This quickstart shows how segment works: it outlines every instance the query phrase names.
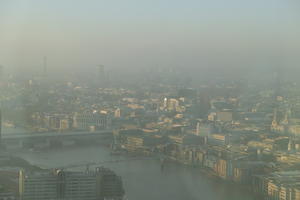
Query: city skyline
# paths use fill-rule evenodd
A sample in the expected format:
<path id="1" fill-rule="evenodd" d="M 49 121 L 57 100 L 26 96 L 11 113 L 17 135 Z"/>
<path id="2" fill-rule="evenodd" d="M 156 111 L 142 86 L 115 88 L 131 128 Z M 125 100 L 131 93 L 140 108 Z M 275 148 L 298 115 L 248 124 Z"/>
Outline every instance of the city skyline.
<path id="1" fill-rule="evenodd" d="M 300 3 L 295 0 L 254 0 L 250 1 L 230 0 L 192 0 L 188 1 L 140 0 L 115 1 L 93 0 L 53 0 L 49 1 L 29 0 L 0 0 L 0 200 L 141 200 L 183 200 L 300 200 L 300 65 Z"/>
<path id="2" fill-rule="evenodd" d="M 124 2 L 120 1 L 116 2 L 92 1 L 88 3 L 81 1 L 53 1 L 49 2 L 32 0 L 25 1 L 0 1 L 0 41 L 1 45 L 0 56 L 0 62 L 7 70 L 34 69 L 40 67 L 42 57 L 47 56 L 52 70 L 57 71 L 63 68 L 89 69 L 101 63 L 112 68 L 122 69 L 143 68 L 151 66 L 169 66 L 203 68 L 224 68 L 233 66 L 243 68 L 267 66 L 275 66 L 280 58 L 286 67 L 298 67 L 300 44 L 298 37 L 300 30 L 299 21 L 300 17 L 299 13 L 300 5 L 294 1 L 259 1 L 243 2 L 232 0 L 224 2 L 216 0 L 212 1 L 192 1 L 188 2 L 176 1 L 169 2 L 165 1 L 137 1 L 133 0 Z"/>

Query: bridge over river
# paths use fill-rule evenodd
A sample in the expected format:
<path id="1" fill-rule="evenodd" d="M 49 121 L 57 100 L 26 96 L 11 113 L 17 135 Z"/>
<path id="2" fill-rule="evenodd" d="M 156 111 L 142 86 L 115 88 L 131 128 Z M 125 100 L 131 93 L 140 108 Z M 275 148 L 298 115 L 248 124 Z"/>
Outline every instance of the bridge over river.
<path id="1" fill-rule="evenodd" d="M 57 145 L 67 146 L 76 143 L 80 143 L 97 142 L 105 144 L 109 141 L 108 145 L 113 138 L 112 134 L 112 130 L 103 130 L 99 131 L 92 132 L 84 131 L 62 132 L 34 132 L 28 133 L 30 132 L 16 133 L 7 133 L 2 135 L 2 142 L 6 147 L 7 149 L 30 148 L 45 148 Z"/>

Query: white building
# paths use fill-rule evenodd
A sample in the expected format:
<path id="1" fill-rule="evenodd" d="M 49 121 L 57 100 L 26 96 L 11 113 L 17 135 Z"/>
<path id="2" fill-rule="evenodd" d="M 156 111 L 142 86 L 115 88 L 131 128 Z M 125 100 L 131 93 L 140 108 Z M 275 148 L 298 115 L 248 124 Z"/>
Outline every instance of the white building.
<path id="1" fill-rule="evenodd" d="M 106 114 L 100 114 L 96 113 L 88 114 L 78 114 L 78 113 L 74 115 L 74 124 L 73 122 L 74 128 L 75 128 L 79 130 L 92 130 L 90 129 L 102 130 L 109 129 L 111 125 L 111 121 L 110 117 Z"/>

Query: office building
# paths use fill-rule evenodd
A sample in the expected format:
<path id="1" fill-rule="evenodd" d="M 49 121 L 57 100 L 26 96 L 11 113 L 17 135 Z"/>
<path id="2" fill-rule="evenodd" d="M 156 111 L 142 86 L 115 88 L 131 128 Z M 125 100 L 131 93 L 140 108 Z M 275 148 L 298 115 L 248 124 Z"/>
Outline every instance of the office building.
<path id="1" fill-rule="evenodd" d="M 96 171 L 75 172 L 71 171 L 66 171 L 59 169 L 52 171 L 29 173 L 20 170 L 19 177 L 19 194 L 21 200 L 91 200 L 105 200 L 103 199 L 119 200 L 123 198 L 124 192 L 121 178 L 112 171 L 108 169 L 104 168 L 97 168 Z"/>
<path id="2" fill-rule="evenodd" d="M 109 128 L 111 124 L 111 120 L 109 116 L 106 114 L 90 113 L 92 114 L 75 114 L 74 119 L 74 128 L 78 129 L 79 130 L 92 130 L 90 129 L 101 130 L 107 129 Z"/>

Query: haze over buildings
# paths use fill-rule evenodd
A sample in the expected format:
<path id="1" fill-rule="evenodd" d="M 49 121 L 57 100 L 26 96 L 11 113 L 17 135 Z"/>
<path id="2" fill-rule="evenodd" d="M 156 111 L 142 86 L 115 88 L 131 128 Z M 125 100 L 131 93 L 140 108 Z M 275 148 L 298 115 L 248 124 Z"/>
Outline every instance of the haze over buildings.
<path id="1" fill-rule="evenodd" d="M 300 3 L 290 0 L 241 1 L 237 0 L 154 1 L 138 0 L 116 1 L 92 0 L 88 1 L 70 0 L 58 1 L 18 0 L 1 0 L 0 8 L 0 200 L 15 199 L 104 199 L 183 200 L 205 199 L 220 200 L 238 199 L 300 200 L 300 77 Z M 89 169 L 100 166 L 94 172 Z"/>
<path id="2" fill-rule="evenodd" d="M 285 66 L 296 67 L 299 60 L 300 43 L 298 37 L 300 33 L 299 2 L 290 0 L 285 1 L 275 0 L 260 1 L 256 0 L 246 2 L 235 0 L 223 1 L 219 0 L 207 1 L 202 0 L 185 2 L 181 1 L 142 1 L 134 0 L 113 2 L 101 1 L 49 1 L 27 0 L 23 1 L 9 0 L 3 0 L 0 4 L 0 45 L 0 63 L 8 69 L 20 70 L 38 70 L 42 63 L 42 59 L 46 54 L 48 58 L 49 71 L 63 71 L 63 69 L 77 69 L 81 70 L 92 69 L 100 63 L 111 67 L 125 70 L 137 68 L 147 68 L 157 66 L 204 69 L 209 68 L 228 68 L 232 67 L 243 68 L 249 68 L 272 67 L 278 63 L 278 58 L 284 62 Z"/>

